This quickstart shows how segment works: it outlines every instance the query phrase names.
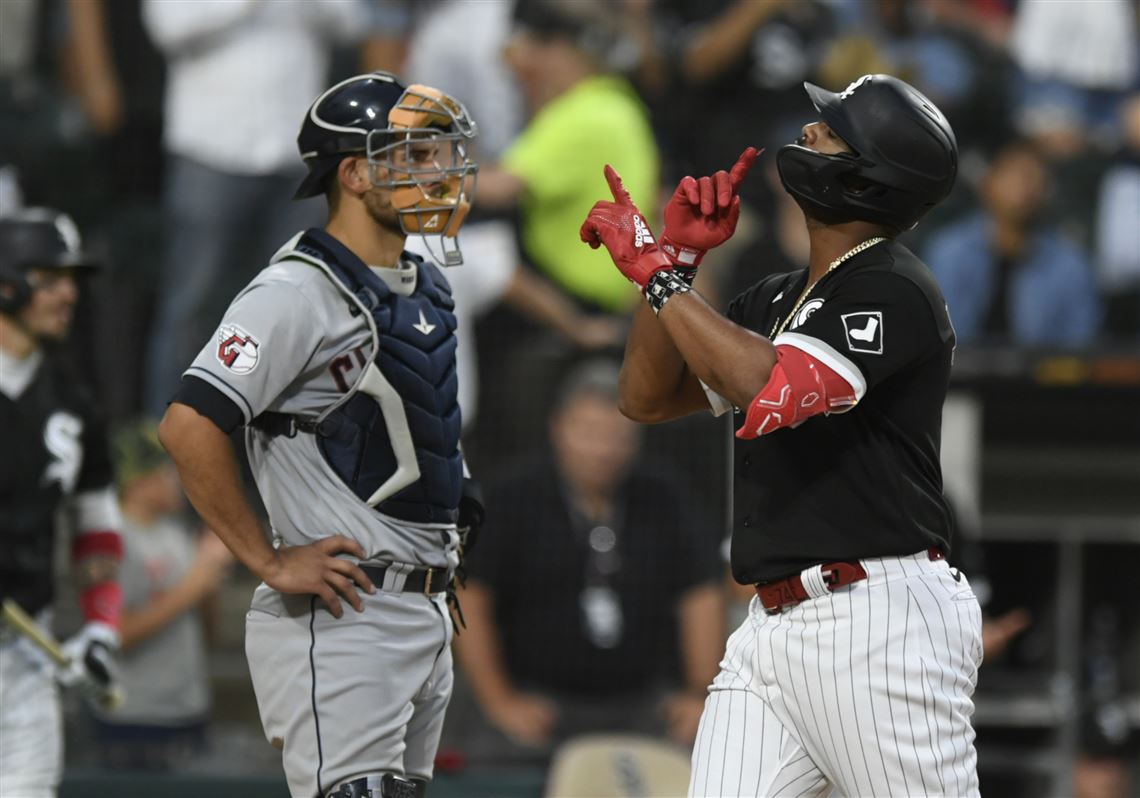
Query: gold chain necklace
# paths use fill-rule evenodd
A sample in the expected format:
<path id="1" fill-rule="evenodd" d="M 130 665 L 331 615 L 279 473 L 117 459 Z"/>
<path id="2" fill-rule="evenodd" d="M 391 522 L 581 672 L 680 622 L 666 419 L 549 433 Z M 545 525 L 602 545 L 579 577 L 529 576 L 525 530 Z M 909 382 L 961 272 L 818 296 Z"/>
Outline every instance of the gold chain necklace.
<path id="1" fill-rule="evenodd" d="M 784 332 L 789 322 L 793 319 L 808 296 L 817 284 L 841 264 L 852 257 L 876 244 L 886 240 L 886 237 L 875 237 L 862 242 L 834 260 L 830 263 L 826 272 L 818 280 L 805 286 L 803 291 L 789 314 L 783 319 L 782 323 L 778 320 L 773 327 L 768 339 L 773 339 Z"/>

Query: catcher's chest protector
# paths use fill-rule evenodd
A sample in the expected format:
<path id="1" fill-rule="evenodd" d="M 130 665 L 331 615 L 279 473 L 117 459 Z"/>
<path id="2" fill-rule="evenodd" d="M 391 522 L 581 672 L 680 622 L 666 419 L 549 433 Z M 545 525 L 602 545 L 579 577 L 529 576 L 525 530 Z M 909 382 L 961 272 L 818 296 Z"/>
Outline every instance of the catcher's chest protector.
<path id="1" fill-rule="evenodd" d="M 354 299 L 352 310 L 368 313 L 374 325 L 374 359 L 344 398 L 316 427 L 318 446 L 329 465 L 359 497 L 389 516 L 417 522 L 455 522 L 462 484 L 462 458 L 459 448 L 461 421 L 457 396 L 455 318 L 450 288 L 436 267 L 411 254 L 403 256 L 416 262 L 417 280 L 414 292 L 406 296 L 393 291 L 357 257 L 337 256 L 336 250 L 323 245 L 315 230 L 298 240 L 296 252 L 319 260 Z"/>

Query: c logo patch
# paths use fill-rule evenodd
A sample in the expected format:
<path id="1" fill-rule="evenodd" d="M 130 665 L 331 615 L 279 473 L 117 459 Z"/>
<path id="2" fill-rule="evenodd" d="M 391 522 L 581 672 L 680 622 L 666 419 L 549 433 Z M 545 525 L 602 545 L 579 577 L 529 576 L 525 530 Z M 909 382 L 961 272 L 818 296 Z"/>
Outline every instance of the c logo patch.
<path id="1" fill-rule="evenodd" d="M 230 371 L 236 374 L 247 374 L 255 368 L 258 362 L 259 341 L 251 335 L 236 325 L 223 324 L 218 330 L 218 341 L 217 358 L 222 365 Z"/>

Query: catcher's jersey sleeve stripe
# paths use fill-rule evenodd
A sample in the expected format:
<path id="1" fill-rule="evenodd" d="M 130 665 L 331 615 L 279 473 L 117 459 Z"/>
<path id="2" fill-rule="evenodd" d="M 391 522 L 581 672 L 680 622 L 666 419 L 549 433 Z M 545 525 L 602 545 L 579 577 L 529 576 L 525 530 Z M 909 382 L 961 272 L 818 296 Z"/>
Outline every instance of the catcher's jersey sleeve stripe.
<path id="1" fill-rule="evenodd" d="M 827 343 L 817 338 L 799 333 L 787 332 L 777 336 L 773 343 L 776 347 L 787 346 L 797 349 L 828 367 L 843 379 L 855 392 L 856 401 L 862 399 L 867 390 L 867 382 L 858 366 Z"/>
<path id="2" fill-rule="evenodd" d="M 83 491 L 75 496 L 76 522 L 76 528 L 82 532 L 87 532 L 101 530 L 116 530 L 122 528 L 122 519 L 118 503 L 113 489 L 109 486 L 99 490 Z"/>
<path id="3" fill-rule="evenodd" d="M 203 370 L 200 375 L 184 375 L 181 385 L 173 401 L 186 405 L 194 409 L 201 415 L 209 419 L 224 433 L 229 434 L 250 420 L 248 403 L 235 401 L 234 396 L 241 400 L 241 396 L 233 392 L 224 390 L 214 376 Z"/>

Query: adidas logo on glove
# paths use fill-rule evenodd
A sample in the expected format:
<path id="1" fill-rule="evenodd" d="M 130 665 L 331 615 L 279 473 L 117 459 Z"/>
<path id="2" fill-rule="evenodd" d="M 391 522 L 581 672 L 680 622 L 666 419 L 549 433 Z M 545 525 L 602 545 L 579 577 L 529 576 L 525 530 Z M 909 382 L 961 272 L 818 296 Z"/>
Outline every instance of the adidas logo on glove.
<path id="1" fill-rule="evenodd" d="M 640 250 L 644 244 L 654 244 L 654 239 L 646 224 L 640 215 L 634 214 L 633 221 L 635 232 L 635 247 Z"/>

